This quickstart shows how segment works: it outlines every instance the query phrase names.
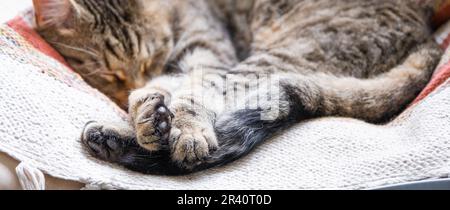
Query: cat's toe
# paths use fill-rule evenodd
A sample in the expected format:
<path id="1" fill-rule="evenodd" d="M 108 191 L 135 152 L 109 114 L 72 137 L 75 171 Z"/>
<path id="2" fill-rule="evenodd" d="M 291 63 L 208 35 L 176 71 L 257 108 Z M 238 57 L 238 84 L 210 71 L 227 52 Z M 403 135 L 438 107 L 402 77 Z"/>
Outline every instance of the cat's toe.
<path id="1" fill-rule="evenodd" d="M 169 134 L 171 127 L 173 115 L 164 103 L 164 97 L 157 95 L 153 95 L 148 98 L 140 107 L 136 119 L 135 125 L 137 137 L 137 141 L 141 147 L 147 150 L 152 151 L 156 151 L 167 145 L 168 145 Z"/>
<path id="2" fill-rule="evenodd" d="M 96 122 L 89 122 L 85 127 L 82 134 L 81 139 L 82 143 L 90 154 L 97 158 L 107 161 L 113 162 L 117 161 L 120 156 L 123 152 L 124 148 L 123 142 L 120 140 L 120 136 L 113 129 L 107 128 L 107 126 L 102 125 Z"/>
<path id="3" fill-rule="evenodd" d="M 186 129 L 182 130 L 174 128 L 171 133 L 171 151 L 172 160 L 182 166 L 188 169 L 202 163 L 209 155 L 212 151 L 216 150 L 218 146 L 216 137 L 213 131 L 209 131 L 209 129 Z"/>

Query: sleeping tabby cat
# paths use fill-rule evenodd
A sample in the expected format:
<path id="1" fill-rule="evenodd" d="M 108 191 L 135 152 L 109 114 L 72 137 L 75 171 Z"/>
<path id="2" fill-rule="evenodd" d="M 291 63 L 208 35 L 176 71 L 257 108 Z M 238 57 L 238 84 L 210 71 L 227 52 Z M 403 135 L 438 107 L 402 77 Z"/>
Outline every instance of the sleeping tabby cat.
<path id="1" fill-rule="evenodd" d="M 84 77 L 87 82 L 104 92 L 129 111 L 130 125 L 91 122 L 86 125 L 81 138 L 89 153 L 101 159 L 120 164 L 130 169 L 144 173 L 176 175 L 189 173 L 229 163 L 247 154 L 260 143 L 295 124 L 308 119 L 327 116 L 351 117 L 375 123 L 386 122 L 408 105 L 428 82 L 442 51 L 430 38 L 428 7 L 420 6 L 413 0 L 240 0 L 34 0 L 39 33 L 60 52 L 71 66 Z"/>

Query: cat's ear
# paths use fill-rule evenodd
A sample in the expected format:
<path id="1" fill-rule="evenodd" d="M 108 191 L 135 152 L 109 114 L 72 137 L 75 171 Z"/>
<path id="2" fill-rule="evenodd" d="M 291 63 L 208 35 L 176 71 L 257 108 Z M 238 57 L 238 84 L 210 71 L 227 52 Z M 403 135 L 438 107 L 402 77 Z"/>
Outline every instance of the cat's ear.
<path id="1" fill-rule="evenodd" d="M 52 26 L 59 26 L 65 24 L 68 20 L 73 14 L 73 10 L 72 5 L 70 0 L 33 0 L 33 2 L 36 18 L 36 23 L 39 28 L 44 28 Z"/>

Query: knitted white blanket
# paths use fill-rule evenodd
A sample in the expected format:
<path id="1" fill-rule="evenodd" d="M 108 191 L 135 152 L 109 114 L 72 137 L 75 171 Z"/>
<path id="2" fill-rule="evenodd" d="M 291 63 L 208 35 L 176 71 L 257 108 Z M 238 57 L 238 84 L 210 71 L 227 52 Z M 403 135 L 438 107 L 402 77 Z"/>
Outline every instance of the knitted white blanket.
<path id="1" fill-rule="evenodd" d="M 412 181 L 450 177 L 450 81 L 447 81 L 430 95 L 410 108 L 393 122 L 385 126 L 372 125 L 357 120 L 336 118 L 320 119 L 302 123 L 261 146 L 247 157 L 225 167 L 214 169 L 184 177 L 169 177 L 142 175 L 92 158 L 82 148 L 79 139 L 80 133 L 85 123 L 93 119 L 97 120 L 122 121 L 122 113 L 100 94 L 89 87 L 75 74 L 62 64 L 39 51 L 8 26 L 1 26 L 0 31 L 0 150 L 19 160 L 24 161 L 47 174 L 64 179 L 82 182 L 92 187 L 107 189 L 313 189 L 364 189 Z"/>

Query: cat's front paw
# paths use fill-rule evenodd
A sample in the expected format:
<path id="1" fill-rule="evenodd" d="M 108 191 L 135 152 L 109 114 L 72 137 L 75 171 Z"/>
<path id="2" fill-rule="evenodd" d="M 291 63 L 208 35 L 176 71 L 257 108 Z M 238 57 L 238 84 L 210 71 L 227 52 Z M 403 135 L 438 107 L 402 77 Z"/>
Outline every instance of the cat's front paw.
<path id="1" fill-rule="evenodd" d="M 93 156 L 102 160 L 112 162 L 116 162 L 123 154 L 125 150 L 126 141 L 114 128 L 94 122 L 88 122 L 84 129 L 81 138 L 81 140 L 88 152 Z"/>
<path id="2" fill-rule="evenodd" d="M 131 113 L 133 118 L 136 135 L 138 144 L 143 148 L 149 151 L 155 151 L 160 150 L 163 145 L 168 145 L 169 136 L 173 115 L 167 107 L 164 102 L 164 96 L 161 94 L 154 93 L 156 94 L 150 94 L 144 98 L 140 100 L 135 108 L 135 112 Z"/>
<path id="3" fill-rule="evenodd" d="M 172 160 L 178 164 L 188 169 L 197 165 L 201 163 L 209 156 L 210 152 L 217 150 L 218 146 L 217 138 L 213 129 L 207 126 L 192 127 L 188 126 L 183 128 L 178 128 L 174 127 L 171 132 L 170 137 L 171 152 Z"/>

